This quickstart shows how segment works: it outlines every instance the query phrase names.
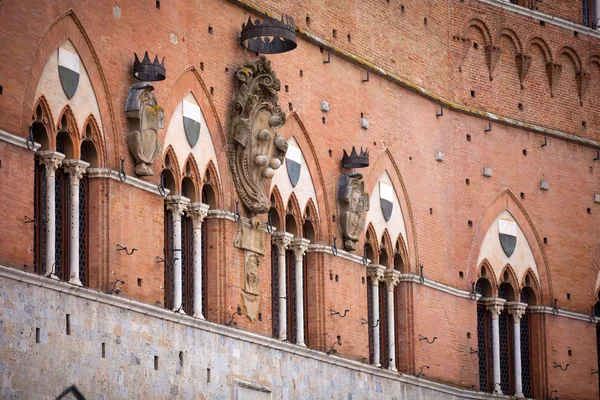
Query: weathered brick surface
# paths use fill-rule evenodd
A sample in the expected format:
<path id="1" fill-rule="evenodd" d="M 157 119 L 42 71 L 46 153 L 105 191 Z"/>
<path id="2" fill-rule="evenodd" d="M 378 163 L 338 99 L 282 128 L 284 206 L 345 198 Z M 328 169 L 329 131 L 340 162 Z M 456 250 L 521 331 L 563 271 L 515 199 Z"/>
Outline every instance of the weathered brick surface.
<path id="1" fill-rule="evenodd" d="M 373 74 L 365 84 L 365 69 L 333 54 L 329 64 L 322 64 L 327 52 L 299 37 L 296 51 L 269 57 L 283 87 L 278 102 L 302 127 L 293 133 L 310 168 L 319 207 L 318 244 L 330 245 L 336 236 L 340 245 L 336 197 L 342 151 L 354 145 L 370 148 L 371 167 L 363 170 L 367 191 L 371 193 L 382 173 L 387 170 L 399 197 L 406 226 L 406 272 L 417 273 L 422 263 L 426 278 L 466 291 L 477 278 L 476 252 L 490 224 L 502 210 L 509 209 L 525 233 L 540 272 L 540 304 L 551 306 L 555 297 L 560 307 L 587 314 L 596 300 L 595 285 L 600 263 L 597 254 L 599 205 L 593 203 L 593 194 L 598 192 L 598 167 L 594 161 L 595 150 L 565 141 L 544 136 L 511 126 L 493 123 L 489 134 L 487 120 L 445 109 L 443 117 L 435 118 L 440 107 L 430 100 Z M 524 17 L 473 0 L 331 3 L 263 0 L 257 3 L 274 13 L 289 12 L 300 27 L 452 101 L 598 140 L 600 121 L 598 39 Z M 226 131 L 229 105 L 234 89 L 233 73 L 239 64 L 256 56 L 238 45 L 238 34 L 249 13 L 232 2 L 162 2 L 160 10 L 128 0 L 120 2 L 120 18 L 113 16 L 113 3 L 63 0 L 54 2 L 4 1 L 0 4 L 0 59 L 6 60 L 0 70 L 0 129 L 24 136 L 31 118 L 37 81 L 50 53 L 68 37 L 77 49 L 95 90 L 105 136 L 100 164 L 116 170 L 123 155 L 127 174 L 133 176 L 133 162 L 126 145 L 127 121 L 122 111 L 128 91 L 133 51 L 166 56 L 167 80 L 157 83 L 155 93 L 168 121 L 182 96 L 193 90 L 207 119 L 217 154 L 220 176 L 211 171 L 218 198 L 215 209 L 234 210 L 236 197 L 226 162 Z M 126 281 L 121 295 L 162 307 L 164 266 L 155 259 L 163 254 L 163 198 L 113 180 L 98 178 L 90 181 L 90 287 L 106 291 L 117 278 Z M 426 377 L 469 388 L 477 382 L 477 357 L 468 353 L 476 344 L 475 303 L 410 283 L 399 283 L 398 319 L 400 371 L 414 373 L 424 364 L 430 365 Z M 360 361 L 368 357 L 368 333 L 359 321 L 368 314 L 364 267 L 323 253 L 308 254 L 309 347 L 323 352 L 341 335 L 339 355 Z M 558 389 L 560 398 L 596 398 L 598 375 L 587 376 L 597 363 L 594 324 L 559 317 L 535 316 L 536 398 Z M 5 188 L 0 209 L 0 263 L 19 269 L 32 264 L 33 226 L 23 223 L 23 215 L 33 216 L 33 154 L 0 141 L 0 181 Z M 223 324 L 242 301 L 239 288 L 243 287 L 243 252 L 232 245 L 237 225 L 228 219 L 207 219 L 208 247 L 208 307 L 206 319 Z M 262 322 L 239 318 L 237 327 L 269 337 L 272 330 L 271 297 L 270 236 L 264 235 L 267 252 L 260 265 Z M 578 21 L 577 1 L 561 2 L 543 1 L 539 10 Z M 521 90 L 513 54 L 523 52 L 533 56 L 531 67 Z M 546 61 L 557 61 L 564 67 L 552 98 L 545 68 Z M 491 82 L 485 55 L 486 43 L 503 48 Z M 578 102 L 575 75 L 581 68 L 592 76 L 582 105 Z M 330 316 L 328 309 L 351 310 L 346 319 Z M 117 243 L 137 250 L 131 257 L 116 251 Z M 418 333 L 439 339 L 431 346 L 418 341 Z M 155 162 L 155 176 L 144 180 L 157 184 L 162 160 Z M 358 125 L 361 113 L 371 122 L 367 132 Z M 572 364 L 567 373 L 553 368 L 553 362 Z M 320 110 L 321 99 L 329 102 L 332 110 L 325 115 Z M 493 178 L 481 177 L 483 166 L 493 168 Z M 550 191 L 539 190 L 540 179 L 550 182 Z M 444 162 L 434 160 L 437 150 L 445 153 Z M 587 378 L 575 381 L 573 370 Z M 467 49 L 460 38 L 473 40 Z M 338 282 L 329 279 L 330 272 L 340 277 Z M 568 347 L 574 348 L 570 359 L 565 354 Z M 170 42 L 171 34 L 177 35 L 177 44 Z M 470 26 L 475 17 L 483 22 Z"/>

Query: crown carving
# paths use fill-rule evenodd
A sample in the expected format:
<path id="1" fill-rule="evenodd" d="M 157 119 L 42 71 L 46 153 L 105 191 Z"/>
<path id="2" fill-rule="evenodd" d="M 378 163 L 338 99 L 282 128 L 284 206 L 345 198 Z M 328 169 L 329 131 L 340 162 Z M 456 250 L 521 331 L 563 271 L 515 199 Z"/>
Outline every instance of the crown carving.
<path id="1" fill-rule="evenodd" d="M 296 42 L 295 25 L 293 18 L 283 13 L 281 20 L 267 16 L 262 22 L 257 19 L 253 21 L 250 16 L 246 24 L 242 24 L 241 41 L 242 45 L 249 50 L 259 53 L 266 54 L 274 54 L 286 52 L 295 49 L 297 46 Z"/>
<path id="2" fill-rule="evenodd" d="M 133 66 L 133 76 L 137 79 L 141 81 L 147 81 L 151 82 L 164 80 L 166 77 L 166 71 L 164 62 L 165 58 L 164 56 L 161 63 L 159 62 L 158 55 L 156 55 L 154 61 L 151 63 L 147 50 L 141 62 L 135 52 L 134 54 L 135 58 Z"/>
<path id="3" fill-rule="evenodd" d="M 364 168 L 369 166 L 369 156 L 368 149 L 364 151 L 361 146 L 360 153 L 357 153 L 356 149 L 353 145 L 350 155 L 349 156 L 345 149 L 343 150 L 342 166 L 347 169 L 358 168 Z"/>

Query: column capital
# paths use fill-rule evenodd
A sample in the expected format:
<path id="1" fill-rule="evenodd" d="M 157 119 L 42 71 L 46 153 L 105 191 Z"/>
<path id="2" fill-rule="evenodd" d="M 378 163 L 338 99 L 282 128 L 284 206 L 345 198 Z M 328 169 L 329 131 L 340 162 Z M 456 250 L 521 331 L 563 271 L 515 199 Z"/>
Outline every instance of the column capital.
<path id="1" fill-rule="evenodd" d="M 294 237 L 291 233 L 280 231 L 282 232 L 274 232 L 271 237 L 272 243 L 278 246 L 280 252 L 284 252 L 288 249 L 290 244 Z"/>
<path id="2" fill-rule="evenodd" d="M 384 273 L 383 281 L 386 283 L 388 291 L 393 289 L 398 283 L 400 278 L 400 272 L 392 269 L 387 269 Z"/>
<path id="3" fill-rule="evenodd" d="M 487 310 L 491 313 L 493 319 L 498 319 L 499 315 L 502 311 L 506 302 L 506 300 L 499 298 L 488 298 L 483 301 L 483 302 L 486 306 Z"/>
<path id="4" fill-rule="evenodd" d="M 289 246 L 294 252 L 296 258 L 300 258 L 304 256 L 308 249 L 308 245 L 310 244 L 310 240 L 304 238 L 296 237 L 291 242 L 290 246 Z"/>
<path id="5" fill-rule="evenodd" d="M 520 321 L 522 317 L 525 313 L 528 305 L 527 303 L 515 302 L 508 302 L 507 304 L 506 302 L 506 307 L 510 315 L 513 316 L 515 323 L 520 322 Z"/>
<path id="6" fill-rule="evenodd" d="M 84 161 L 77 159 L 68 159 L 62 161 L 62 165 L 67 173 L 69 174 L 70 178 L 70 183 L 72 186 L 79 185 L 80 180 L 83 176 L 90 164 Z"/>
<path id="7" fill-rule="evenodd" d="M 193 226 L 195 228 L 200 228 L 207 215 L 210 205 L 198 202 L 193 202 L 195 203 L 191 203 L 187 206 L 187 210 L 186 212 L 189 217 L 191 217 Z"/>
<path id="8" fill-rule="evenodd" d="M 370 264 L 367 268 L 367 276 L 371 281 L 373 285 L 375 285 L 382 281 L 386 270 L 387 269 L 383 266 L 375 264 Z"/>
<path id="9" fill-rule="evenodd" d="M 171 211 L 176 216 L 181 217 L 185 212 L 190 201 L 189 199 L 183 196 L 167 196 L 165 200 L 167 205 L 167 209 Z"/>
<path id="10" fill-rule="evenodd" d="M 61 165 L 62 161 L 65 157 L 65 155 L 61 153 L 54 151 L 49 150 L 45 151 L 38 151 L 37 154 L 39 158 L 40 165 L 45 165 L 46 169 L 49 176 L 55 176 L 56 169 Z"/>

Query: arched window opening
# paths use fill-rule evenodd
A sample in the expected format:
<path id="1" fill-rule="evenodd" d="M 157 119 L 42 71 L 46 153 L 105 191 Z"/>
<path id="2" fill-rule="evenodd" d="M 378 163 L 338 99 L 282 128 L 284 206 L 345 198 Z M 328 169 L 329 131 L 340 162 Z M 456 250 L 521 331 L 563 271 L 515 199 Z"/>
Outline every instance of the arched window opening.
<path id="1" fill-rule="evenodd" d="M 167 207 L 167 203 L 165 201 L 164 208 L 164 247 L 163 251 L 164 265 L 164 308 L 173 309 L 174 281 L 174 266 L 173 245 L 172 247 L 174 230 L 172 211 Z M 170 168 L 171 165 L 169 155 L 165 159 L 165 165 L 166 167 L 161 173 L 162 178 L 165 188 L 169 190 L 171 196 L 176 194 L 175 178 Z"/>
<path id="2" fill-rule="evenodd" d="M 297 236 L 297 229 L 296 220 L 290 209 L 286 215 L 285 218 L 285 228 L 286 232 L 292 233 L 295 236 Z"/>
<path id="3" fill-rule="evenodd" d="M 99 163 L 98 156 L 96 149 L 92 141 L 87 139 L 82 142 L 80 152 L 81 153 L 80 158 L 81 160 L 89 163 L 91 168 L 95 168 L 99 167 Z"/>
<path id="4" fill-rule="evenodd" d="M 68 126 L 66 120 L 66 116 L 63 116 L 61 126 L 59 131 L 57 135 L 56 144 L 56 150 L 60 153 L 64 154 L 66 159 L 74 159 L 74 148 L 72 140 L 68 130 Z"/>
<path id="5" fill-rule="evenodd" d="M 189 199 L 192 203 L 197 201 L 195 186 L 193 181 L 191 178 L 187 176 L 183 178 L 181 188 L 181 195 Z"/>
<path id="6" fill-rule="evenodd" d="M 205 183 L 202 188 L 202 203 L 210 205 L 210 209 L 216 209 L 217 207 L 216 197 L 215 192 L 211 184 L 209 183 Z"/>
<path id="7" fill-rule="evenodd" d="M 404 262 L 402 257 L 400 254 L 396 254 L 394 257 L 394 269 L 399 272 L 404 273 Z"/>
<path id="8" fill-rule="evenodd" d="M 481 296 L 477 306 L 477 328 L 478 350 L 479 380 L 479 390 L 486 392 L 493 392 L 492 363 L 492 337 L 491 316 L 482 299 L 488 298 L 492 296 L 492 288 L 491 284 L 487 278 L 483 277 L 476 282 L 476 293 Z M 484 275 L 485 270 L 482 268 L 482 275 Z"/>
<path id="9" fill-rule="evenodd" d="M 303 237 L 309 240 L 310 240 L 311 243 L 315 243 L 315 233 L 312 222 L 308 219 L 304 222 L 303 227 Z"/>
<path id="10" fill-rule="evenodd" d="M 34 172 L 34 218 L 35 222 L 34 229 L 34 272 L 38 274 L 43 274 L 46 257 L 46 206 L 47 187 L 46 182 L 46 168 L 40 161 L 40 159 L 36 156 L 34 161 L 35 165 Z M 45 130 L 41 124 L 39 124 L 44 131 L 45 136 Z M 35 139 L 36 143 L 40 139 Z M 46 147 L 47 145 L 47 136 L 46 138 Z"/>
<path id="11" fill-rule="evenodd" d="M 379 314 L 380 318 L 379 323 L 380 328 L 379 331 L 380 338 L 379 345 L 380 362 L 383 368 L 389 368 L 390 356 L 388 353 L 389 347 L 388 338 L 388 317 L 387 300 L 388 293 L 386 284 L 384 281 L 380 281 L 378 286 L 379 292 Z"/>
<path id="12" fill-rule="evenodd" d="M 389 268 L 389 264 L 387 251 L 385 247 L 382 247 L 379 257 L 379 264 L 387 268 L 388 266 Z M 383 243 L 382 246 L 384 245 Z"/>
<path id="13" fill-rule="evenodd" d="M 295 288 L 296 286 L 296 273 L 295 256 L 294 252 L 290 247 L 286 252 L 286 279 L 287 285 L 286 289 L 287 297 L 287 328 L 288 342 L 296 344 L 297 340 L 296 334 L 297 330 L 297 297 Z"/>
<path id="14" fill-rule="evenodd" d="M 70 273 L 69 268 L 70 263 L 69 254 L 69 223 L 68 218 L 70 205 L 69 188 L 69 176 L 63 168 L 57 168 L 55 174 L 55 267 L 54 271 L 59 280 L 68 281 Z M 60 131 L 57 136 L 56 143 L 56 151 L 60 153 L 65 154 L 65 159 L 72 158 L 73 151 L 71 139 L 67 131 Z M 72 156 L 66 157 L 67 152 Z M 66 122 L 65 116 L 63 119 Z"/>
<path id="15" fill-rule="evenodd" d="M 193 302 L 194 297 L 193 288 L 194 271 L 193 270 L 193 259 L 194 255 L 193 250 L 193 222 L 191 217 L 186 212 L 181 218 L 181 243 L 182 247 L 180 252 L 181 256 L 182 274 L 182 305 L 184 312 L 188 315 L 193 315 L 196 306 Z"/>

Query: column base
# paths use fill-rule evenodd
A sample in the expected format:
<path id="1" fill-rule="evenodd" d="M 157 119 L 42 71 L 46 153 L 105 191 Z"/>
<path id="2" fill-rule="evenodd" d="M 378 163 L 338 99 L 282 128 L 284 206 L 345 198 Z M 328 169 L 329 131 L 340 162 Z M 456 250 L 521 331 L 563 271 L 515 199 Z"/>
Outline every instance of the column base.
<path id="1" fill-rule="evenodd" d="M 380 363 L 376 363 L 372 365 L 377 368 L 381 368 L 381 364 Z"/>
<path id="2" fill-rule="evenodd" d="M 524 394 L 522 393 L 518 393 L 514 395 L 516 396 L 514 397 L 519 398 L 525 398 Z"/>
<path id="3" fill-rule="evenodd" d="M 182 315 L 186 315 L 185 311 L 180 307 L 181 308 L 173 309 L 174 313 L 175 312 Z"/>
<path id="4" fill-rule="evenodd" d="M 398 372 L 398 370 L 394 367 L 392 367 L 387 369 L 391 372 Z"/>
<path id="5" fill-rule="evenodd" d="M 76 279 L 72 278 L 69 281 L 69 283 L 73 284 L 73 285 L 82 287 L 83 285 L 79 278 L 77 277 Z"/>
<path id="6" fill-rule="evenodd" d="M 54 272 L 50 272 L 52 273 L 46 275 L 46 277 L 47 277 L 54 280 L 60 280 Z"/>
<path id="7" fill-rule="evenodd" d="M 298 346 L 306 348 L 307 347 L 305 343 L 296 343 Z"/>
<path id="8" fill-rule="evenodd" d="M 202 319 L 200 320 L 205 320 L 205 317 L 200 313 L 194 313 L 193 316 L 195 318 Z"/>

